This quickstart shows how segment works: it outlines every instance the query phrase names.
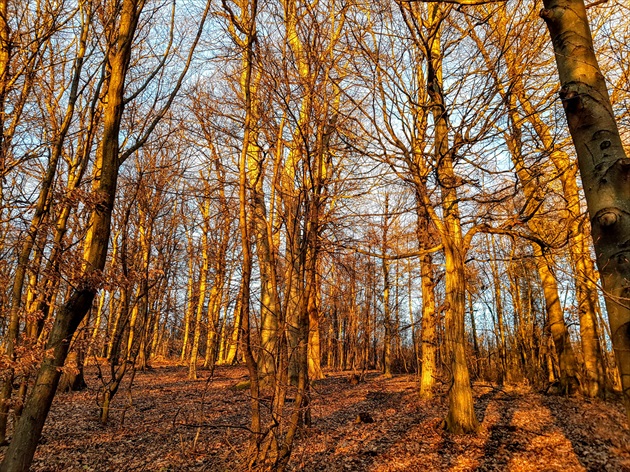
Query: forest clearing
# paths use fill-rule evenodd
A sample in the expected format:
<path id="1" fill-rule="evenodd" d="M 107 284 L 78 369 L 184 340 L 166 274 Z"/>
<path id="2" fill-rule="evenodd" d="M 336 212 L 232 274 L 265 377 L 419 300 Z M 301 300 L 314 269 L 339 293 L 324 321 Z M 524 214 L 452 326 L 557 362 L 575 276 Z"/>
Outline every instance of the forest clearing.
<path id="1" fill-rule="evenodd" d="M 314 384 L 311 397 L 312 425 L 301 432 L 296 442 L 289 471 L 509 471 L 516 472 L 533 471 L 602 471 L 617 472 L 630 471 L 630 431 L 626 425 L 622 405 L 617 401 L 611 403 L 543 394 L 525 386 L 499 387 L 480 382 L 472 385 L 481 426 L 478 435 L 456 436 L 447 434 L 440 425 L 447 407 L 444 390 L 432 400 L 419 401 L 417 378 L 413 375 L 398 375 L 387 379 L 379 372 L 369 371 L 361 382 L 352 382 L 353 373 L 333 373 Z M 98 381 L 93 366 L 87 369 L 88 390 L 60 394 L 53 407 L 32 467 L 33 472 L 82 471 L 247 471 L 248 390 L 237 386 L 248 376 L 245 367 L 217 367 L 212 376 L 205 370 L 197 381 L 188 380 L 186 369 L 179 365 L 159 365 L 136 375 L 130 396 L 125 386 L 115 403 L 109 425 L 99 424 L 96 397 Z"/>

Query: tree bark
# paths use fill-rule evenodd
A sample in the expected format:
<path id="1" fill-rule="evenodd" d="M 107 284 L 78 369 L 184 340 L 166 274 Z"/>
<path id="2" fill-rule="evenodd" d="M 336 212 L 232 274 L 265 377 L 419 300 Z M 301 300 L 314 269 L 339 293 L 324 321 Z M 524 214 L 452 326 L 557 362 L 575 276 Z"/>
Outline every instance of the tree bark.
<path id="1" fill-rule="evenodd" d="M 421 342 L 420 346 L 421 354 L 421 365 L 420 396 L 424 399 L 429 399 L 433 397 L 433 391 L 435 387 L 437 371 L 437 330 L 438 314 L 436 309 L 434 289 L 435 285 L 434 278 L 434 269 L 431 255 L 425 255 L 420 262 L 421 278 L 422 306 L 421 337 Z"/>
<path id="2" fill-rule="evenodd" d="M 209 199 L 205 199 L 201 206 L 201 211 L 204 219 L 201 248 L 202 254 L 202 264 L 199 275 L 200 279 L 197 304 L 195 314 L 195 326 L 193 336 L 193 341 L 190 354 L 188 378 L 191 380 L 197 380 L 197 363 L 199 346 L 201 335 L 202 318 L 205 306 L 210 262 L 210 250 L 208 240 L 210 209 L 210 203 Z"/>
<path id="3" fill-rule="evenodd" d="M 566 114 L 570 132 L 575 146 L 589 213 L 598 267 L 600 271 L 611 331 L 613 346 L 621 379 L 623 400 L 630 423 L 630 200 L 630 159 L 626 156 L 610 101 L 605 80 L 601 72 L 595 55 L 592 37 L 583 0 L 544 0 L 541 16 L 546 22 L 553 43 L 561 86 L 560 96 Z"/>
<path id="4" fill-rule="evenodd" d="M 547 314 L 547 319 L 550 331 L 558 357 L 560 373 L 560 385 L 562 392 L 569 394 L 574 393 L 579 389 L 579 383 L 577 377 L 577 365 L 560 301 L 557 283 L 549 264 L 540 247 L 535 245 L 533 248 L 537 266 L 538 273 L 541 281 Z"/>

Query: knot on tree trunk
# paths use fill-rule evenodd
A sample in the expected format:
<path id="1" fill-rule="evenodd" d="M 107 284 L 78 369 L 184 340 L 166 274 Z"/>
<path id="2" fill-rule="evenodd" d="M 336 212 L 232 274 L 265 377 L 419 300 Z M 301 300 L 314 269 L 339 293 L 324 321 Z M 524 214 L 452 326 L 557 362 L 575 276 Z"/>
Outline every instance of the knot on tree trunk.
<path id="1" fill-rule="evenodd" d="M 574 113 L 582 109 L 583 107 L 582 105 L 581 94 L 571 86 L 563 86 L 560 91 L 559 94 L 561 100 L 564 108 L 568 112 Z"/>
<path id="2" fill-rule="evenodd" d="M 597 221 L 597 223 L 603 227 L 610 227 L 616 224 L 619 220 L 621 216 L 620 211 L 615 208 L 603 208 L 596 213 L 595 218 Z"/>

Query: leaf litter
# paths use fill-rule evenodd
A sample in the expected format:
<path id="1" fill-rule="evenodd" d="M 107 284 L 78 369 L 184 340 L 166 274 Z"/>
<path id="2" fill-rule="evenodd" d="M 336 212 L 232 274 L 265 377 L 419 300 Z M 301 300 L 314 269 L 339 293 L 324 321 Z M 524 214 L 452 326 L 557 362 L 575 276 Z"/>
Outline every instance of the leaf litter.
<path id="1" fill-rule="evenodd" d="M 446 392 L 440 392 L 430 401 L 419 400 L 417 379 L 411 374 L 387 378 L 376 372 L 367 372 L 362 382 L 353 382 L 351 373 L 331 373 L 323 380 L 314 382 L 311 391 L 312 426 L 301 431 L 292 454 L 289 469 L 295 471 L 514 471 L 591 471 L 630 472 L 630 434 L 622 404 L 574 397 L 549 396 L 521 386 L 500 387 L 474 383 L 475 407 L 482 426 L 478 434 L 457 436 L 444 432 L 441 426 L 448 407 Z M 124 384 L 114 400 L 108 425 L 99 424 L 98 416 L 96 369 L 87 368 L 86 375 L 88 389 L 81 392 L 59 393 L 55 399 L 31 468 L 34 472 L 78 471 L 246 471 L 250 413 L 248 390 L 236 386 L 248 377 L 245 367 L 216 367 L 213 374 L 203 370 L 199 381 L 188 380 L 186 367 L 164 363 L 146 371 L 138 371 L 131 390 Z"/>

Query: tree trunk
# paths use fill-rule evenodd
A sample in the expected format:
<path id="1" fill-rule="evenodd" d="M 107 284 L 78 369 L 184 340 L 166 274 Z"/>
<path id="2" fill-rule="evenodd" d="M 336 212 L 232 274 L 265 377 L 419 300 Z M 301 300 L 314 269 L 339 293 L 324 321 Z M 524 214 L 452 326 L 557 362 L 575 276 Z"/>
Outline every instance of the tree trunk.
<path id="1" fill-rule="evenodd" d="M 420 396 L 424 399 L 429 399 L 433 397 L 433 393 L 437 371 L 437 330 L 438 314 L 436 309 L 434 289 L 434 269 L 431 255 L 425 255 L 420 262 L 421 278 L 422 304 L 421 339 L 420 349 L 421 351 L 421 367 Z"/>
<path id="2" fill-rule="evenodd" d="M 465 352 L 465 314 L 466 306 L 465 302 L 466 286 L 463 257 L 458 244 L 445 239 L 446 283 L 446 296 L 445 303 L 446 307 L 445 334 L 447 351 L 452 377 L 452 382 L 449 394 L 449 410 L 446 420 L 446 428 L 450 433 L 460 434 L 477 432 L 479 424 L 475 414 L 471 387 Z"/>
<path id="3" fill-rule="evenodd" d="M 309 290 L 309 297 L 307 306 L 308 314 L 308 378 L 311 380 L 319 380 L 325 378 L 321 366 L 320 314 L 321 292 L 321 285 L 319 280 L 319 276 L 315 274 L 313 283 L 316 285 Z"/>
<path id="4" fill-rule="evenodd" d="M 234 322 L 232 332 L 230 336 L 225 362 L 226 365 L 232 365 L 235 361 L 237 352 L 241 329 L 241 308 L 242 286 L 239 293 L 234 311 Z"/>
<path id="5" fill-rule="evenodd" d="M 200 277 L 198 299 L 195 314 L 195 326 L 193 336 L 193 342 L 190 354 L 188 378 L 191 380 L 197 380 L 197 363 L 199 346 L 201 335 L 202 318 L 205 305 L 210 259 L 208 240 L 208 232 L 209 230 L 208 219 L 210 215 L 209 200 L 203 202 L 201 210 L 204 218 L 204 222 L 202 236 L 202 265 L 199 276 Z"/>
<path id="6" fill-rule="evenodd" d="M 446 270 L 445 279 L 445 307 L 446 311 L 445 326 L 445 341 L 448 359 L 446 363 L 451 368 L 452 382 L 449 394 L 449 409 L 445 424 L 448 431 L 456 434 L 477 432 L 479 424 L 474 411 L 472 392 L 466 358 L 465 341 L 466 281 L 464 259 L 467 248 L 464 245 L 459 211 L 457 190 L 458 180 L 453 167 L 453 154 L 449 148 L 448 123 L 442 76 L 442 54 L 440 29 L 442 15 L 441 6 L 435 5 L 430 8 L 431 27 L 434 32 L 428 51 L 427 89 L 434 121 L 434 156 L 438 179 L 441 187 L 443 217 L 438 216 L 425 195 L 423 197 L 426 208 L 439 231 L 443 245 Z"/>
<path id="7" fill-rule="evenodd" d="M 382 261 L 383 287 L 383 296 L 382 300 L 383 306 L 384 328 L 383 349 L 383 372 L 385 377 L 392 377 L 392 326 L 390 296 L 390 281 L 389 262 L 385 257 Z M 389 214 L 389 195 L 385 194 L 384 218 L 382 232 L 382 245 L 381 250 L 383 255 L 386 256 L 388 246 Z"/>
<path id="8" fill-rule="evenodd" d="M 544 256 L 539 246 L 534 245 L 534 254 L 536 258 L 537 269 L 541 280 L 550 330 L 558 358 L 560 373 L 560 385 L 562 392 L 569 394 L 576 392 L 580 386 L 577 377 L 577 366 L 569 335 L 559 297 L 558 289 L 556 280 L 551 270 L 550 265 Z"/>
<path id="9" fill-rule="evenodd" d="M 499 383 L 502 384 L 507 380 L 508 371 L 507 356 L 504 322 L 504 313 L 502 295 L 502 284 L 499 276 L 496 249 L 494 239 L 492 239 L 492 251 L 493 259 L 490 263 L 494 289 L 495 308 L 497 316 L 498 340 L 498 347 L 499 357 L 501 365 L 500 370 Z"/>
<path id="10" fill-rule="evenodd" d="M 611 330 L 613 346 L 621 379 L 623 398 L 630 423 L 630 292 L 630 213 L 630 160 L 625 154 L 610 101 L 605 81 L 597 63 L 586 11 L 583 0 L 544 0 L 541 15 L 547 24 L 553 44 L 562 88 L 560 94 L 575 147 L 589 212 L 596 255 L 601 277 Z"/>
<path id="11" fill-rule="evenodd" d="M 194 268 L 194 259 L 193 254 L 194 246 L 193 242 L 192 231 L 186 231 L 188 243 L 189 271 L 187 285 L 187 303 L 183 323 L 183 334 L 182 347 L 180 355 L 180 362 L 185 363 L 189 341 L 190 326 L 192 317 L 195 309 L 194 298 L 195 285 L 194 280 L 195 273 Z"/>

